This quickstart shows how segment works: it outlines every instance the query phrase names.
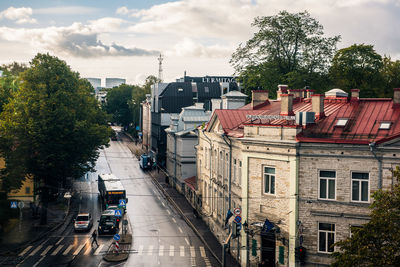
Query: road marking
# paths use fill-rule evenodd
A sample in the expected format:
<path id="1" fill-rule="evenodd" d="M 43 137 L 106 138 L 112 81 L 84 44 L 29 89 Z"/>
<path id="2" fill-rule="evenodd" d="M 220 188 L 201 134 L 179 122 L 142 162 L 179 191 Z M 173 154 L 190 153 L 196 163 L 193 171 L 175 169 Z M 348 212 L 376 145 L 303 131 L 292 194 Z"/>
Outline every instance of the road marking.
<path id="1" fill-rule="evenodd" d="M 192 258 L 196 257 L 195 249 L 194 246 L 191 246 L 190 249 L 191 257 L 194 257 Z"/>
<path id="2" fill-rule="evenodd" d="M 179 227 L 178 228 L 181 234 L 182 233 L 183 233 L 182 229 Z"/>
<path id="3" fill-rule="evenodd" d="M 171 214 L 171 213 L 167 208 L 167 212 L 170 216 Z"/>
<path id="4" fill-rule="evenodd" d="M 185 256 L 185 253 L 184 246 L 180 246 L 180 256 L 183 257 Z"/>
<path id="5" fill-rule="evenodd" d="M 152 255 L 153 249 L 153 245 L 151 245 L 149 246 L 148 255 Z"/>
<path id="6" fill-rule="evenodd" d="M 165 246 L 161 245 L 159 247 L 159 256 L 163 256 L 164 252 L 164 247 Z"/>
<path id="7" fill-rule="evenodd" d="M 44 256 L 48 253 L 48 252 L 53 246 L 54 245 L 50 245 L 39 255 Z"/>
<path id="8" fill-rule="evenodd" d="M 53 256 L 57 255 L 59 251 L 63 248 L 64 245 L 59 245 L 52 253 L 51 255 Z"/>
<path id="9" fill-rule="evenodd" d="M 55 245 L 59 245 L 60 243 L 65 237 L 61 237 Z"/>
<path id="10" fill-rule="evenodd" d="M 83 248 L 86 244 L 86 241 L 85 243 L 81 245 L 77 248 L 73 254 L 74 256 L 78 255 Z"/>
<path id="11" fill-rule="evenodd" d="M 185 238 L 185 240 L 187 244 L 187 245 L 191 245 L 190 244 L 187 238 Z"/>
<path id="12" fill-rule="evenodd" d="M 200 246 L 200 251 L 201 257 L 205 258 L 206 257 L 206 253 L 204 247 L 202 246 Z"/>
<path id="13" fill-rule="evenodd" d="M 26 254 L 32 247 L 33 246 L 28 246 L 25 250 L 20 253 L 19 256 L 22 256 Z"/>
<path id="14" fill-rule="evenodd" d="M 104 244 L 101 244 L 96 250 L 94 254 L 95 256 L 96 254 L 96 256 L 100 254 L 101 251 L 104 246 Z"/>
<path id="15" fill-rule="evenodd" d="M 167 206 L 163 203 L 165 202 L 161 202 L 164 207 L 165 207 Z"/>
<path id="16" fill-rule="evenodd" d="M 84 255 L 88 255 L 92 249 L 91 245 L 90 247 L 89 245 L 88 247 L 84 253 Z"/>
<path id="17" fill-rule="evenodd" d="M 206 266 L 207 267 L 212 267 L 212 266 L 208 258 L 206 256 L 204 259 Z"/>
<path id="18" fill-rule="evenodd" d="M 32 267 L 36 267 L 45 257 L 46 256 L 42 256 L 40 260 L 35 263 Z"/>
<path id="19" fill-rule="evenodd" d="M 143 251 L 143 245 L 140 245 L 138 251 L 138 255 L 142 255 Z"/>
<path id="20" fill-rule="evenodd" d="M 34 256 L 42 247 L 42 245 L 39 245 L 38 247 L 29 254 L 29 256 Z"/>
<path id="21" fill-rule="evenodd" d="M 169 257 L 170 256 L 174 256 L 174 246 L 170 245 Z"/>
<path id="22" fill-rule="evenodd" d="M 176 218 L 172 218 L 172 220 L 175 222 L 173 223 L 177 223 L 175 219 Z"/>
<path id="23" fill-rule="evenodd" d="M 74 246 L 73 244 L 69 246 L 63 253 L 64 256 L 67 255 Z"/>

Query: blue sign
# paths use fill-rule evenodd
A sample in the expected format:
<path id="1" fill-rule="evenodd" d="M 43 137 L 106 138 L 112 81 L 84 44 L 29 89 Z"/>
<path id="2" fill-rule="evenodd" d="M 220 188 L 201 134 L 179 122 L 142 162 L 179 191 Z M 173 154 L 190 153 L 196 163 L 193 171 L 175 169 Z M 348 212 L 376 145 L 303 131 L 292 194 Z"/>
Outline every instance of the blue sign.
<path id="1" fill-rule="evenodd" d="M 115 216 L 119 217 L 123 216 L 122 215 L 120 210 L 115 210 Z"/>
<path id="2" fill-rule="evenodd" d="M 119 205 L 122 206 L 126 206 L 126 200 L 124 199 L 120 199 L 119 201 Z"/>
<path id="3" fill-rule="evenodd" d="M 115 234 L 113 238 L 114 240 L 119 241 L 120 239 L 120 235 L 119 234 Z"/>
<path id="4" fill-rule="evenodd" d="M 262 228 L 262 232 L 266 232 L 265 233 L 271 230 L 274 226 L 268 219 L 266 219 Z"/>
<path id="5" fill-rule="evenodd" d="M 236 223 L 240 223 L 241 221 L 241 216 L 236 216 L 234 219 L 234 220 Z"/>
<path id="6" fill-rule="evenodd" d="M 139 131 L 140 130 L 140 126 L 136 126 L 136 130 Z"/>
<path id="7" fill-rule="evenodd" d="M 16 209 L 17 207 L 17 201 L 11 201 L 11 208 Z"/>

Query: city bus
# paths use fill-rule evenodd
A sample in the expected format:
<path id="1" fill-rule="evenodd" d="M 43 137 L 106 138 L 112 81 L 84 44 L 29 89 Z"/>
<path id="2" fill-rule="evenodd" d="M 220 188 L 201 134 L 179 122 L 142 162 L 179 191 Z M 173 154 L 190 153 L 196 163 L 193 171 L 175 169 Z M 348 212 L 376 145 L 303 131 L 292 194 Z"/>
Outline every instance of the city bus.
<path id="1" fill-rule="evenodd" d="M 98 189 L 104 205 L 106 209 L 107 209 L 109 205 L 119 205 L 120 203 L 120 199 L 125 200 L 126 204 L 128 200 L 126 197 L 126 191 L 121 182 L 114 174 L 99 174 L 98 177 Z M 126 206 L 125 204 L 124 211 L 126 211 Z"/>

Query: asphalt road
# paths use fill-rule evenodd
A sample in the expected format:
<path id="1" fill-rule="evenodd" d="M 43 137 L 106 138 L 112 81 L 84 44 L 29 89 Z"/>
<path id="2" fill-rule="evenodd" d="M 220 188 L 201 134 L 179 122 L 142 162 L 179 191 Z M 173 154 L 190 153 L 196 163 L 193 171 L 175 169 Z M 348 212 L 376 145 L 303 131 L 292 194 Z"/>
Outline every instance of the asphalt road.
<path id="1" fill-rule="evenodd" d="M 24 259 L 18 266 L 26 267 L 49 266 L 83 266 L 87 267 L 96 266 L 177 266 L 217 266 L 215 261 L 200 240 L 157 189 L 150 177 L 140 169 L 137 159 L 127 147 L 129 140 L 119 137 L 117 141 L 112 141 L 109 147 L 102 150 L 96 165 L 96 173 L 90 173 L 75 183 L 74 187 L 79 192 L 77 196 L 80 201 L 79 212 L 91 212 L 94 220 L 94 225 L 90 232 L 84 233 L 74 233 L 72 222 L 63 232 L 55 232 L 43 240 L 25 248 L 20 254 Z M 112 241 L 112 236 L 102 236 L 98 238 L 99 247 L 91 245 L 90 234 L 93 229 L 97 229 L 98 221 L 102 208 L 98 199 L 97 178 L 98 173 L 113 173 L 120 178 L 126 190 L 128 199 L 126 217 L 130 224 L 130 228 L 133 234 L 133 243 L 128 261 L 121 264 L 103 262 L 102 256 L 108 248 Z"/>

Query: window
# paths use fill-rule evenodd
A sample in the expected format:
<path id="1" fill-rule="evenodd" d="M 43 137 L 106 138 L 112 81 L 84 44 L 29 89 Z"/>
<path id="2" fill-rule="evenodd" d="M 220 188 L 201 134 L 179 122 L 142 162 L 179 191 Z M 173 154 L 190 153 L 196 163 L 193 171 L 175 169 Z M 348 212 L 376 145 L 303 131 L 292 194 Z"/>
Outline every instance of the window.
<path id="1" fill-rule="evenodd" d="M 369 200 L 369 173 L 357 172 L 352 172 L 352 201 L 359 202 L 368 202 Z"/>
<path id="2" fill-rule="evenodd" d="M 227 152 L 225 155 L 225 166 L 224 175 L 224 179 L 228 179 L 229 171 L 229 158 Z"/>
<path id="3" fill-rule="evenodd" d="M 275 194 L 275 168 L 268 167 L 264 167 L 264 193 L 269 194 Z"/>
<path id="4" fill-rule="evenodd" d="M 236 176 L 237 172 L 237 168 L 236 170 L 237 166 L 236 159 L 233 159 L 233 182 L 236 183 L 237 183 L 237 178 Z"/>
<path id="5" fill-rule="evenodd" d="M 336 172 L 334 171 L 322 171 L 322 169 L 319 173 L 319 197 L 320 199 L 324 199 L 335 200 L 335 184 Z"/>
<path id="6" fill-rule="evenodd" d="M 242 161 L 239 161 L 238 177 L 238 184 L 241 185 L 242 173 Z"/>
<path id="7" fill-rule="evenodd" d="M 178 88 L 178 92 L 183 92 L 183 88 Z"/>
<path id="8" fill-rule="evenodd" d="M 223 164 L 223 155 L 221 151 L 220 151 L 219 155 L 219 159 L 218 174 L 221 175 L 222 175 L 222 169 L 224 165 Z"/>
<path id="9" fill-rule="evenodd" d="M 334 251 L 334 249 L 333 245 L 335 242 L 335 224 L 325 223 L 319 223 L 318 236 L 318 252 L 330 253 Z"/>
<path id="10" fill-rule="evenodd" d="M 25 187 L 25 194 L 30 194 L 31 192 L 30 187 Z"/>
<path id="11" fill-rule="evenodd" d="M 336 126 L 345 126 L 347 124 L 348 120 L 347 118 L 341 118 L 337 120 Z"/>
<path id="12" fill-rule="evenodd" d="M 209 93 L 209 87 L 204 87 L 204 89 L 205 93 Z"/>
<path id="13" fill-rule="evenodd" d="M 391 126 L 391 122 L 381 122 L 380 125 L 379 129 L 389 130 Z"/>

